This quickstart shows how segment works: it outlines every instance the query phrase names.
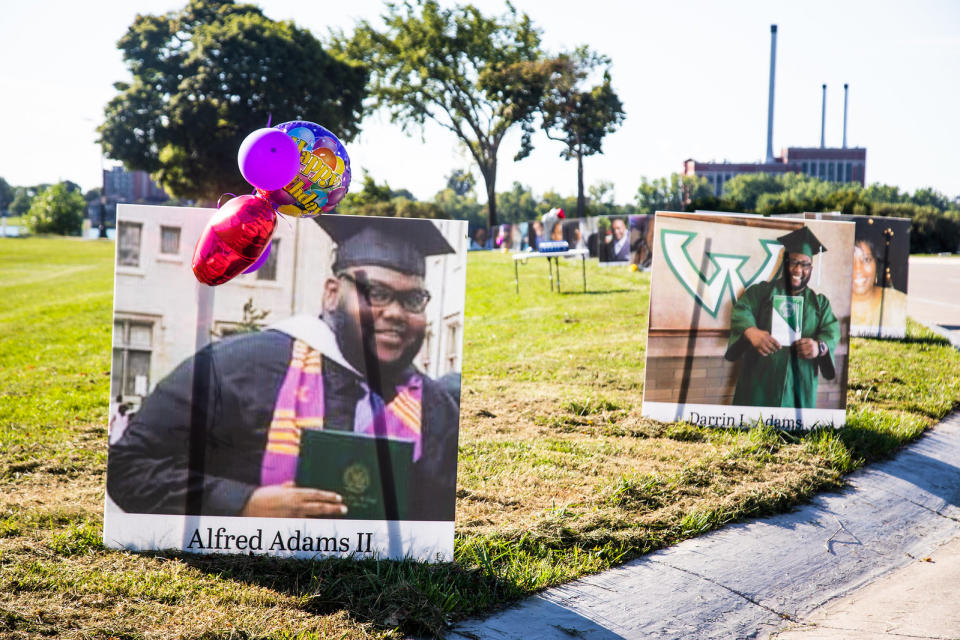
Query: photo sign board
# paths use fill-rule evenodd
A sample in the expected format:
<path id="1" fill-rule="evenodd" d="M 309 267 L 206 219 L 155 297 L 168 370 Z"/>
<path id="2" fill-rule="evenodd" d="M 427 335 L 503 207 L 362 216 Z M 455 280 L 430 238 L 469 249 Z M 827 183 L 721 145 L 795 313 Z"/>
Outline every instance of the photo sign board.
<path id="1" fill-rule="evenodd" d="M 855 225 L 855 238 L 852 282 L 851 335 L 866 337 L 891 338 L 904 338 L 906 333 L 908 264 L 909 258 L 911 219 L 897 218 L 849 215 L 834 213 L 805 213 L 805 219 L 853 221 Z"/>
<path id="2" fill-rule="evenodd" d="M 120 205 L 118 215 L 111 405 L 104 535 L 106 546 L 133 550 L 172 549 L 201 553 L 236 553 L 308 558 L 319 556 L 401 558 L 450 562 L 453 546 L 467 237 L 465 222 L 324 215 L 277 226 L 268 258 L 260 269 L 214 288 L 198 283 L 191 270 L 192 249 L 214 209 Z"/>
<path id="3" fill-rule="evenodd" d="M 685 421 L 706 426 L 745 427 L 760 421 L 777 428 L 806 429 L 821 425 L 842 426 L 845 414 L 854 223 L 768 218 L 746 215 L 657 212 L 651 284 L 643 415 L 665 421 Z"/>

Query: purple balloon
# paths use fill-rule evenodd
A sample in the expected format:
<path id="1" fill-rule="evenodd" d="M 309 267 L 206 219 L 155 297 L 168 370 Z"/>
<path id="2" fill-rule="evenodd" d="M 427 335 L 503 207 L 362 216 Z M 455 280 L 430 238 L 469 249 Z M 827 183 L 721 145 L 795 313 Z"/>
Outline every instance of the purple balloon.
<path id="1" fill-rule="evenodd" d="M 254 187 L 268 191 L 280 189 L 289 184 L 298 173 L 300 165 L 300 153 L 296 142 L 284 132 L 275 128 L 261 128 L 248 135 L 241 145 L 238 154 L 238 164 L 243 177 Z"/>
<path id="2" fill-rule="evenodd" d="M 266 261 L 271 251 L 272 242 L 268 242 L 259 258 L 248 268 L 241 273 L 245 274 L 252 273 L 258 270 Z"/>

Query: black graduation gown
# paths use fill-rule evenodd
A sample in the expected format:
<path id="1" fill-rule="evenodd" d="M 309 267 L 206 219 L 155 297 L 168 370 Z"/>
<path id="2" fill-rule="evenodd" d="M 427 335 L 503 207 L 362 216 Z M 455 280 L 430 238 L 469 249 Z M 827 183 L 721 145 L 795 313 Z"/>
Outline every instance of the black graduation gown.
<path id="1" fill-rule="evenodd" d="M 108 454 L 107 490 L 112 500 L 129 513 L 238 515 L 254 490 L 260 486 L 261 464 L 275 402 L 289 365 L 294 338 L 275 330 L 232 337 L 208 346 L 184 362 L 156 386 Z M 453 399 L 438 383 L 424 376 L 421 419 L 422 457 L 412 465 L 409 520 L 453 521 L 454 515 L 459 408 Z M 324 358 L 324 371 L 333 362 Z"/>

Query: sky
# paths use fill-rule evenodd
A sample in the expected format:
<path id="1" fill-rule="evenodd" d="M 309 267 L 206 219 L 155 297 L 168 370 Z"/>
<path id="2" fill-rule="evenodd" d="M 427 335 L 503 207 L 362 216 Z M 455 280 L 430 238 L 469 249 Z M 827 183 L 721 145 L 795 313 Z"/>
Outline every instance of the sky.
<path id="1" fill-rule="evenodd" d="M 612 59 L 612 81 L 627 114 L 622 127 L 604 140 L 603 154 L 584 159 L 585 184 L 613 183 L 616 203 L 632 202 L 641 180 L 681 171 L 683 160 L 750 162 L 762 160 L 766 149 L 771 24 L 778 24 L 773 145 L 776 152 L 788 146 L 820 146 L 821 84 L 827 84 L 826 145 L 841 146 L 844 83 L 850 83 L 847 144 L 867 148 L 866 181 L 892 184 L 909 191 L 930 186 L 952 197 L 960 194 L 960 116 L 960 3 L 954 0 L 878 1 L 712 1 L 514 0 L 542 32 L 542 45 L 551 53 L 585 44 Z M 112 83 L 130 79 L 116 44 L 138 13 L 159 14 L 183 8 L 185 0 L 107 0 L 84 4 L 71 0 L 37 0 L 5 3 L 0 34 L 0 175 L 14 186 L 70 179 L 86 189 L 100 186 L 101 157 L 94 128 L 103 121 L 104 105 L 117 93 Z M 431 199 L 454 169 L 472 168 L 471 158 L 453 135 L 434 125 L 408 135 L 383 115 L 373 115 L 362 123 L 362 133 L 347 145 L 355 177 L 366 173 L 396 189 L 407 189 L 420 199 Z M 507 191 L 516 180 L 538 195 L 551 190 L 565 196 L 576 194 L 576 163 L 560 159 L 561 144 L 537 134 L 534 153 L 518 163 L 511 160 L 519 147 L 519 131 L 500 146 L 497 191 Z M 349 0 L 339 3 L 305 3 L 300 0 L 262 0 L 257 3 L 272 20 L 292 20 L 324 41 L 331 27 L 350 32 L 361 18 L 378 25 L 384 4 L 378 0 Z M 474 0 L 485 14 L 502 14 L 503 0 Z"/>

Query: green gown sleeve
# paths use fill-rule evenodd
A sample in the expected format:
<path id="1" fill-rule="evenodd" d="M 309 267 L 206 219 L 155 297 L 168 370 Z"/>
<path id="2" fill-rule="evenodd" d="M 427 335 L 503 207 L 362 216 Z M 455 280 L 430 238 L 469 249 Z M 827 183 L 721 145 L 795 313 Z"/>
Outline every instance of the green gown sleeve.
<path id="1" fill-rule="evenodd" d="M 760 305 L 760 301 L 769 295 L 768 287 L 759 284 L 747 288 L 734 305 L 731 313 L 730 332 L 725 358 L 730 361 L 736 361 L 742 356 L 749 343 L 744 336 L 744 332 L 750 327 L 758 327 L 757 314 Z"/>
<path id="2" fill-rule="evenodd" d="M 838 320 L 833 313 L 829 300 L 822 294 L 817 294 L 816 301 L 818 312 L 818 324 L 814 339 L 825 342 L 828 351 L 817 359 L 817 365 L 825 379 L 833 379 L 836 374 L 835 363 L 833 354 L 840 339 L 840 328 Z"/>

